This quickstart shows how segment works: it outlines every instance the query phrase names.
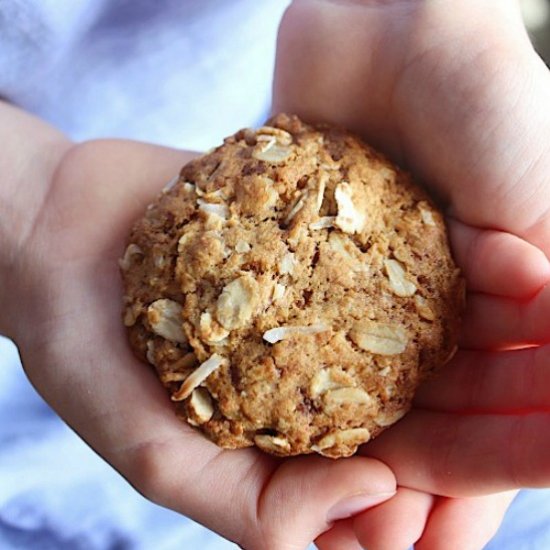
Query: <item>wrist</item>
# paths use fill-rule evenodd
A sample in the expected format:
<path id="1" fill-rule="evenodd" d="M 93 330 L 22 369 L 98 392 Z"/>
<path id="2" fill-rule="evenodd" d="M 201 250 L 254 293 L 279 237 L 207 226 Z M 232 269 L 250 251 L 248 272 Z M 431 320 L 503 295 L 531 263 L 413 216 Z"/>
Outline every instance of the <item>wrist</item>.
<path id="1" fill-rule="evenodd" d="M 25 272 L 33 262 L 26 262 L 28 243 L 38 222 L 52 184 L 56 169 L 71 144 L 62 134 L 38 119 L 0 101 L 0 140 L 4 145 L 0 160 L 0 173 L 2 177 L 0 184 L 0 333 L 10 337 L 14 336 L 17 319 L 16 306 L 24 289 Z"/>

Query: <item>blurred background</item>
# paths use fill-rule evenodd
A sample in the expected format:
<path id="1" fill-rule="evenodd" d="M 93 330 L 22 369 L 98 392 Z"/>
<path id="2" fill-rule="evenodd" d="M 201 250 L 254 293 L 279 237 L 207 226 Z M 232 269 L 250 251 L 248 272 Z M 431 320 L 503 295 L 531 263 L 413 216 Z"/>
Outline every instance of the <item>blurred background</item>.
<path id="1" fill-rule="evenodd" d="M 541 56 L 545 61 L 547 65 L 550 65 L 550 0 L 521 0 L 523 14 L 526 25 L 529 30 L 531 36 L 534 44 Z"/>
<path id="2" fill-rule="evenodd" d="M 16 347 L 0 336 L 0 550 L 233 550 L 235 546 L 187 519 L 149 503 L 136 493 L 109 467 L 88 449 L 36 394 L 23 375 Z M 227 108 L 222 114 L 213 108 L 217 91 L 228 78 L 224 68 L 234 62 L 222 48 L 214 51 L 205 62 L 208 79 L 201 73 L 193 83 L 170 80 L 170 87 L 178 89 L 182 110 L 189 111 L 192 98 L 199 98 L 202 103 L 194 104 L 194 109 L 212 117 L 211 124 L 218 134 L 199 133 L 190 125 L 186 129 L 187 136 L 202 135 L 203 141 L 186 141 L 185 145 L 197 149 L 206 148 L 241 125 L 242 110 L 260 121 L 269 107 L 269 78 L 272 68 L 265 60 L 272 58 L 278 20 L 288 0 L 267 0 L 247 4 L 247 21 L 254 14 L 253 24 L 243 26 L 239 6 L 247 3 L 242 0 L 223 3 L 219 0 L 201 0 L 202 4 L 218 7 L 219 17 L 207 25 L 195 14 L 197 40 L 216 42 L 216 35 L 228 25 L 228 16 L 242 44 L 256 44 L 255 50 L 242 48 L 243 55 L 237 59 L 244 77 L 225 88 Z M 486 550 L 545 550 L 550 547 L 550 490 L 530 490 L 521 492 L 511 508 L 501 529 Z M 540 55 L 550 66 L 550 0 L 520 0 L 527 28 Z M 131 128 L 137 138 L 162 140 L 156 124 L 167 98 L 158 94 L 155 105 L 144 105 L 144 114 L 150 108 L 157 118 L 145 121 L 146 135 L 140 136 L 137 128 Z M 102 82 L 111 104 L 95 90 L 88 96 L 84 85 L 73 94 L 77 105 L 92 101 L 96 96 L 121 117 L 121 104 L 112 104 L 113 91 Z M 38 9 L 55 2 L 75 10 L 81 2 L 70 0 L 27 0 Z M 174 37 L 168 34 L 166 44 L 159 42 L 164 35 L 156 31 L 153 21 L 154 39 L 159 52 L 173 45 Z M 104 128 L 92 124 L 102 122 L 77 119 L 74 124 L 82 122 L 99 134 Z M 244 96 L 239 91 L 240 86 L 257 92 L 254 97 Z M 149 0 L 127 0 L 128 4 L 145 6 Z M 183 48 L 178 56 L 197 55 L 194 51 Z M 136 72 L 139 76 L 150 68 L 138 65 Z M 191 5 L 190 1 L 173 0 L 172 4 Z M 0 0 L 0 14 L 10 3 Z M 186 95 L 191 83 L 195 86 L 192 95 Z M 84 83 L 87 75 L 79 74 Z M 150 64 L 158 63 L 153 57 Z"/>

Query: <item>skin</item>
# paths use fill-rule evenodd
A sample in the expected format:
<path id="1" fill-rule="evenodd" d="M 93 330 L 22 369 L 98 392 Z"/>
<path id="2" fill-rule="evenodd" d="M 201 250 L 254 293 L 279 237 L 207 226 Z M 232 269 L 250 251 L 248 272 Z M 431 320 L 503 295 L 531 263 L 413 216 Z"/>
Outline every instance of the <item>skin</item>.
<path id="1" fill-rule="evenodd" d="M 550 401 L 546 372 L 550 356 L 550 285 L 550 204 L 549 163 L 547 137 L 550 127 L 550 110 L 545 107 L 550 90 L 549 73 L 528 42 L 516 1 L 390 1 L 298 0 L 287 13 L 281 30 L 275 88 L 275 109 L 296 112 L 307 119 L 329 121 L 354 129 L 416 175 L 447 210 L 453 252 L 468 281 L 468 302 L 460 348 L 453 363 L 420 391 L 411 414 L 360 452 L 380 459 L 394 470 L 401 488 L 393 499 L 333 529 L 318 540 L 321 548 L 345 548 L 334 541 L 354 538 L 369 549 L 406 548 L 418 539 L 417 548 L 481 548 L 492 534 L 513 494 L 508 492 L 479 499 L 477 495 L 524 486 L 547 486 L 550 475 L 549 440 L 545 437 Z M 392 514 L 398 518 L 397 541 L 376 533 Z M 466 515 L 477 527 L 467 534 L 460 527 Z M 411 509 L 419 517 L 410 519 Z"/>
<path id="2" fill-rule="evenodd" d="M 75 145 L 43 123 L 8 105 L 0 105 L 2 136 L 8 142 L 7 123 L 16 128 L 21 147 L 2 157 L 1 173 L 13 175 L 3 181 L 0 219 L 7 221 L 0 231 L 2 307 L 0 330 L 17 342 L 27 376 L 42 396 L 77 433 L 147 498 L 192 518 L 248 549 L 301 549 L 332 525 L 333 506 L 347 497 L 363 493 L 379 502 L 395 494 L 395 477 L 389 468 L 375 459 L 358 456 L 349 461 L 335 461 L 313 456 L 280 461 L 253 449 L 223 451 L 176 418 L 170 400 L 149 367 L 132 356 L 121 321 L 121 286 L 117 260 L 123 254 L 128 228 L 192 154 L 146 144 L 124 141 L 96 141 Z"/>
<path id="3" fill-rule="evenodd" d="M 440 376 L 423 387 L 410 415 L 350 460 L 334 461 L 315 456 L 278 460 L 251 449 L 224 452 L 175 418 L 170 402 L 149 368 L 131 356 L 120 320 L 121 288 L 117 265 L 129 226 L 192 154 L 137 142 L 106 140 L 74 144 L 48 125 L 10 106 L 0 104 L 0 137 L 4 147 L 0 162 L 0 331 L 17 341 L 27 375 L 40 393 L 76 432 L 147 498 L 191 517 L 247 549 L 298 550 L 316 539 L 320 550 L 405 548 L 414 543 L 421 550 L 481 548 L 493 534 L 518 486 L 548 486 L 550 478 L 547 383 L 550 289 L 549 155 L 545 155 L 550 127 L 549 73 L 531 49 L 513 0 L 462 0 L 459 7 L 450 0 L 353 1 L 295 0 L 280 28 L 273 109 L 296 112 L 307 119 L 331 121 L 352 128 L 410 170 L 434 192 L 448 211 L 453 250 L 468 279 L 468 304 L 459 354 Z M 370 497 L 359 509 L 335 512 L 334 504 L 360 493 Z"/>

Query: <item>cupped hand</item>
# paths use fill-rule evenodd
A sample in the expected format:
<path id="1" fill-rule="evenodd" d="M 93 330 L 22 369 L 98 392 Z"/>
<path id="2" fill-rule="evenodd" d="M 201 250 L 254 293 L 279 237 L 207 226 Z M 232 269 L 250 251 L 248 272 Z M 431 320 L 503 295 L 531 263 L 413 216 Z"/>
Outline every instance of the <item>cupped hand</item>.
<path id="1" fill-rule="evenodd" d="M 69 148 L 53 177 L 44 202 L 14 266 L 8 305 L 12 314 L 11 325 L 28 376 L 43 397 L 86 442 L 149 499 L 187 515 L 249 550 L 301 550 L 338 520 L 390 498 L 395 492 L 395 479 L 389 468 L 375 459 L 360 456 L 341 462 L 314 456 L 280 461 L 255 449 L 224 451 L 176 418 L 171 401 L 148 365 L 139 362 L 131 353 L 121 319 L 122 291 L 117 259 L 122 255 L 130 225 L 191 156 L 179 151 L 128 141 L 97 141 Z"/>
<path id="2" fill-rule="evenodd" d="M 417 175 L 447 211 L 453 253 L 467 280 L 468 294 L 459 351 L 452 363 L 422 389 L 411 413 L 393 428 L 365 447 L 363 453 L 384 460 L 395 472 L 401 485 L 435 494 L 467 496 L 527 486 L 550 485 L 550 440 L 546 427 L 550 418 L 550 261 L 550 157 L 547 137 L 550 133 L 550 73 L 532 49 L 522 23 L 517 2 L 510 0 L 478 1 L 362 0 L 296 0 L 287 12 L 280 33 L 275 89 L 275 109 L 296 112 L 308 119 L 333 121 L 355 130 Z"/>
<path id="3" fill-rule="evenodd" d="M 280 31 L 274 97 L 274 111 L 295 112 L 307 120 L 325 120 L 354 130 L 414 174 L 447 212 L 452 249 L 467 281 L 468 295 L 459 350 L 454 360 L 420 390 L 411 412 L 398 424 L 364 447 L 360 453 L 383 460 L 395 472 L 400 488 L 396 496 L 375 509 L 338 524 L 318 541 L 322 549 L 355 548 L 361 543 L 370 548 L 404 548 L 419 539 L 418 548 L 480 548 L 498 525 L 513 493 L 487 495 L 526 486 L 550 486 L 550 440 L 546 427 L 550 419 L 550 157 L 547 137 L 550 133 L 550 74 L 529 43 L 516 0 L 465 0 L 458 3 L 451 0 L 295 0 L 286 14 Z M 414 520 L 395 513 L 406 503 L 419 514 Z M 470 518 L 477 529 L 464 533 L 464 519 Z M 392 546 L 392 534 L 398 533 L 399 542 Z M 380 527 L 395 522 L 393 530 Z"/>

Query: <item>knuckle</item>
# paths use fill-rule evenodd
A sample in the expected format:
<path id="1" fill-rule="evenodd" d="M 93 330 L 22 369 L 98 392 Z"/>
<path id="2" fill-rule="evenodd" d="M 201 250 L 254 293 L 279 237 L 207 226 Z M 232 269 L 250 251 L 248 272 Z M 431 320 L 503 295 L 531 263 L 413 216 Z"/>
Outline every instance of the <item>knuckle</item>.
<path id="1" fill-rule="evenodd" d="M 141 494 L 150 501 L 165 507 L 170 507 L 169 488 L 166 469 L 164 460 L 166 443 L 150 441 L 139 445 L 127 452 L 127 461 L 128 466 L 125 473 L 126 480 Z"/>

